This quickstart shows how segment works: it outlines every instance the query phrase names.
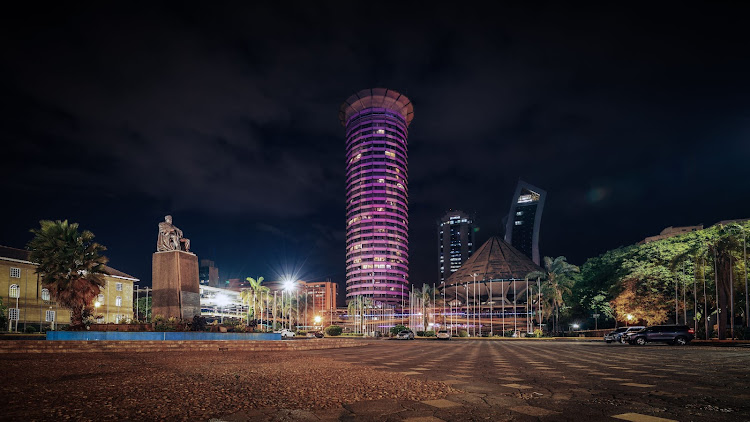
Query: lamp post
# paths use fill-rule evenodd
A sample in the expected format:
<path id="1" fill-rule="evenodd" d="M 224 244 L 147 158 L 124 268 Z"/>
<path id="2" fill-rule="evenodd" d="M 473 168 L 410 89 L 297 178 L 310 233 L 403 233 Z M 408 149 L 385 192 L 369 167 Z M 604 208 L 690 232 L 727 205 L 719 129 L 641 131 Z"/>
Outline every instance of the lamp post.
<path id="1" fill-rule="evenodd" d="M 473 275 L 472 273 L 473 281 L 473 298 L 472 309 L 473 313 L 472 318 L 472 322 L 474 337 L 476 337 L 476 278 L 478 274 L 474 273 Z M 480 330 L 480 337 L 481 335 L 481 328 Z M 480 294 L 481 296 L 481 291 Z"/>

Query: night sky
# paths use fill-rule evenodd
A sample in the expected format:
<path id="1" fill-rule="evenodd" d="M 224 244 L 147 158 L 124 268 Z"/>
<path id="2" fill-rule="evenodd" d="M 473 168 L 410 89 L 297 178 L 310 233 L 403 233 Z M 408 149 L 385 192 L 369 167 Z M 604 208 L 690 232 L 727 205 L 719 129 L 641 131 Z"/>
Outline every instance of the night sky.
<path id="1" fill-rule="evenodd" d="M 364 88 L 387 87 L 409 96 L 416 114 L 409 133 L 411 282 L 432 284 L 438 278 L 436 221 L 451 207 L 476 214 L 479 243 L 499 233 L 519 177 L 548 191 L 539 240 L 542 256 L 564 255 L 577 264 L 608 249 L 633 243 L 672 225 L 712 224 L 723 219 L 750 217 L 750 34 L 747 8 L 740 4 L 624 3 L 531 6 L 484 9 L 485 3 L 329 2 L 257 7 L 241 3 L 77 3 L 36 4 L 2 13 L 0 69 L 3 204 L 0 245 L 24 248 L 40 219 L 69 219 L 94 232 L 114 267 L 149 283 L 158 222 L 171 213 L 200 258 L 215 259 L 222 278 L 261 276 L 274 280 L 287 273 L 311 280 L 328 278 L 343 284 L 345 267 L 344 133 L 337 116 L 339 105 L 350 95 Z"/>

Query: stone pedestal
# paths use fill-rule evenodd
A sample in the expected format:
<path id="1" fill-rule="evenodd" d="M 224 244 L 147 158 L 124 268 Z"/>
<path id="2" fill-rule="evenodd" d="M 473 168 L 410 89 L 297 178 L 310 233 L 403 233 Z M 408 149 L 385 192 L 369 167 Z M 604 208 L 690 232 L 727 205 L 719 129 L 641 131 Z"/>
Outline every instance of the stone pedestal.
<path id="1" fill-rule="evenodd" d="M 152 285 L 153 289 L 152 304 L 152 316 L 160 315 L 167 318 L 174 317 L 179 319 L 192 320 L 195 315 L 200 315 L 200 296 L 198 259 L 195 254 L 183 251 L 154 252 L 152 260 Z"/>

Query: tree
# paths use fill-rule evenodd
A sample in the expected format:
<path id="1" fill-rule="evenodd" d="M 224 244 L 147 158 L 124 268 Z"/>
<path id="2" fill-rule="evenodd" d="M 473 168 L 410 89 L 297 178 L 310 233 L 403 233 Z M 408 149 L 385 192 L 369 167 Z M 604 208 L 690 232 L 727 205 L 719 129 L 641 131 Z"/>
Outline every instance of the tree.
<path id="1" fill-rule="evenodd" d="M 3 329 L 7 328 L 8 323 L 7 308 L 4 304 L 1 295 L 0 298 L 0 330 L 5 330 Z"/>
<path id="2" fill-rule="evenodd" d="M 248 276 L 246 279 L 249 283 L 249 287 L 242 290 L 240 294 L 242 303 L 248 305 L 247 318 L 248 324 L 251 319 L 258 319 L 257 315 L 260 313 L 256 310 L 262 305 L 261 295 L 270 290 L 266 287 L 261 285 L 265 278 L 261 276 L 256 279 Z"/>
<path id="3" fill-rule="evenodd" d="M 40 276 L 42 284 L 50 290 L 50 294 L 61 306 L 69 309 L 71 313 L 71 329 L 82 329 L 84 325 L 83 320 L 86 315 L 91 313 L 91 304 L 100 292 L 101 287 L 105 285 L 104 275 L 106 275 L 105 266 L 107 258 L 100 254 L 107 249 L 94 241 L 94 234 L 87 230 L 79 232 L 77 223 L 70 224 L 66 221 L 54 221 L 42 220 L 39 229 L 30 231 L 36 236 L 27 244 L 31 252 L 31 260 L 38 264 L 37 272 Z"/>
<path id="4" fill-rule="evenodd" d="M 532 272 L 527 275 L 527 279 L 534 279 L 539 278 L 546 281 L 545 286 L 547 287 L 546 292 L 544 286 L 542 291 L 543 297 L 547 297 L 551 306 L 550 311 L 554 311 L 555 317 L 555 325 L 553 331 L 558 331 L 559 315 L 559 311 L 565 304 L 565 298 L 571 295 L 572 280 L 572 275 L 580 271 L 578 267 L 567 262 L 567 260 L 563 255 L 553 259 L 550 257 L 544 257 L 544 263 L 545 271 L 536 271 Z"/>
<path id="5" fill-rule="evenodd" d="M 152 296 L 146 297 L 141 297 L 137 299 L 137 305 L 136 307 L 138 311 L 138 315 L 135 316 L 136 319 L 142 321 L 149 321 L 151 317 L 152 313 Z"/>

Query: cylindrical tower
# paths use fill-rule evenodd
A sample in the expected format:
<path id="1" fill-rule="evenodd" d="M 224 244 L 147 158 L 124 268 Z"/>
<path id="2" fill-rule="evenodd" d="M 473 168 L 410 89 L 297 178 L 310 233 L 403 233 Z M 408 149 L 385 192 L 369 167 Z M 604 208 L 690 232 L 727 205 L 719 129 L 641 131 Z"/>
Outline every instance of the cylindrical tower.
<path id="1" fill-rule="evenodd" d="M 346 301 L 361 295 L 376 301 L 400 305 L 408 296 L 408 204 L 407 141 L 408 127 L 413 117 L 413 106 L 407 97 L 393 90 L 376 88 L 363 90 L 348 98 L 342 105 L 339 112 L 339 118 L 346 131 L 346 214 L 347 223 L 346 248 Z"/>

